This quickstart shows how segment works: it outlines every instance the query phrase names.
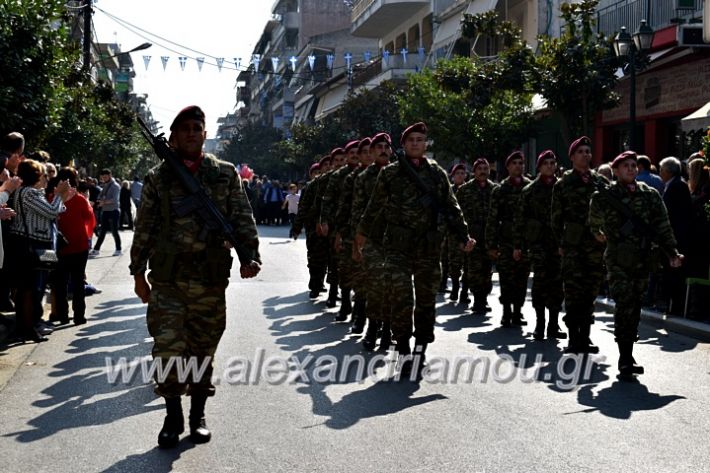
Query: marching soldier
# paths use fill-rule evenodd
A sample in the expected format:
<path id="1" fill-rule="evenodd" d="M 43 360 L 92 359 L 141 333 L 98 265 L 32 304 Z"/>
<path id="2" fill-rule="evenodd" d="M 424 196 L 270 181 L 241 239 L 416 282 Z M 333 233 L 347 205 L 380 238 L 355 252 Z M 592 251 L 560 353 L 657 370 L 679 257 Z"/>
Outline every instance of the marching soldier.
<path id="1" fill-rule="evenodd" d="M 450 301 L 458 301 L 463 304 L 468 302 L 468 286 L 466 282 L 464 273 L 465 261 L 464 253 L 460 249 L 455 239 L 451 243 L 447 235 L 444 246 L 444 250 L 447 254 L 448 262 L 448 273 L 452 282 L 452 287 L 450 297 Z M 453 167 L 451 172 L 452 186 L 453 193 L 456 196 L 460 188 L 466 181 L 467 172 L 465 164 L 458 164 Z M 459 288 L 461 288 L 460 301 L 459 298 Z"/>
<path id="2" fill-rule="evenodd" d="M 478 314 L 484 314 L 491 309 L 487 303 L 487 298 L 492 289 L 492 262 L 486 249 L 485 230 L 490 207 L 490 198 L 492 191 L 499 186 L 490 180 L 490 165 L 486 159 L 480 158 L 473 163 L 472 171 L 474 178 L 460 187 L 456 196 L 468 226 L 469 234 L 477 243 L 473 250 L 465 256 L 467 269 L 464 273 L 467 283 L 474 296 L 473 313 Z"/>
<path id="3" fill-rule="evenodd" d="M 148 302 L 147 321 L 149 333 L 154 338 L 153 355 L 166 368 L 171 361 L 186 362 L 188 357 L 194 357 L 200 366 L 207 365 L 207 370 L 186 381 L 179 379 L 174 364 L 166 379 L 156 379 L 156 393 L 166 399 L 167 415 L 158 438 L 159 447 L 167 448 L 176 446 L 184 429 L 181 396 L 186 394 L 192 397 L 189 419 L 190 437 L 194 443 L 208 442 L 212 436 L 205 424 L 204 411 L 206 399 L 216 393 L 212 378 L 212 360 L 226 323 L 225 293 L 232 262 L 230 252 L 221 236 L 213 232 L 203 235 L 204 226 L 195 212 L 179 217 L 171 206 L 189 195 L 165 162 L 150 170 L 145 180 L 131 251 L 130 271 L 135 280 L 135 292 L 144 303 Z M 234 228 L 238 238 L 252 254 L 252 262 L 242 262 L 240 270 L 242 278 L 255 277 L 260 270 L 257 231 L 251 208 L 234 165 L 201 152 L 206 137 L 204 112 L 197 106 L 190 106 L 180 112 L 171 125 L 170 142 L 179 158 L 206 190 L 210 197 Z"/>
<path id="4" fill-rule="evenodd" d="M 633 359 L 633 344 L 638 338 L 638 325 L 640 320 L 641 302 L 646 291 L 652 260 L 651 256 L 652 246 L 656 245 L 669 257 L 671 267 L 681 267 L 683 256 L 677 252 L 677 246 L 664 203 L 657 191 L 635 179 L 638 174 L 637 155 L 632 151 L 626 151 L 615 158 L 611 166 L 618 180 L 606 190 L 599 190 L 593 194 L 589 214 L 589 221 L 593 234 L 598 241 L 607 245 L 604 257 L 607 268 L 610 292 L 616 304 L 614 312 L 614 332 L 620 353 L 618 365 L 620 379 L 629 380 L 636 374 L 642 374 L 645 370 Z"/>
<path id="5" fill-rule="evenodd" d="M 549 309 L 549 323 L 547 329 L 548 338 L 566 338 L 566 333 L 559 331 L 558 318 L 563 298 L 561 274 L 561 260 L 556 242 L 552 234 L 550 219 L 550 215 L 553 185 L 556 181 L 557 158 L 553 151 L 547 149 L 538 156 L 536 164 L 538 174 L 537 178 L 523 189 L 519 205 L 516 210 L 515 221 L 515 242 L 514 259 L 527 258 L 531 263 L 534 276 L 532 286 L 532 301 L 536 314 L 536 324 L 533 334 L 534 340 L 543 340 L 545 335 L 545 309 Z"/>
<path id="6" fill-rule="evenodd" d="M 373 194 L 360 221 L 356 238 L 356 248 L 360 254 L 367 240 L 373 233 L 377 217 L 381 215 L 384 224 L 385 272 L 390 279 L 389 287 L 392 306 L 391 326 L 401 360 L 401 375 L 408 376 L 414 371 L 419 376 L 423 367 L 424 355 L 428 344 L 434 342 L 435 305 L 441 270 L 439 260 L 443 235 L 447 227 L 453 235 L 459 235 L 459 242 L 467 252 L 472 250 L 475 243 L 467 234 L 465 221 L 450 187 L 447 174 L 436 162 L 425 157 L 427 132 L 425 124 L 420 122 L 409 127 L 403 132 L 401 140 L 405 153 L 399 160 L 380 171 Z M 415 353 L 420 355 L 416 368 L 411 357 L 410 337 L 415 336 Z M 413 289 L 416 295 L 415 307 Z"/>
<path id="7" fill-rule="evenodd" d="M 385 254 L 383 245 L 384 227 L 382 219 L 378 213 L 371 228 L 369 236 L 360 254 L 354 246 L 353 251 L 353 259 L 362 261 L 367 274 L 366 283 L 366 315 L 368 322 L 368 327 L 362 343 L 366 350 L 374 350 L 381 332 L 380 345 L 381 350 L 387 349 L 391 344 L 390 316 L 391 312 L 387 287 L 387 278 L 384 271 Z M 354 231 L 357 227 L 373 193 L 376 181 L 381 169 L 388 165 L 392 154 L 391 139 L 387 133 L 378 133 L 372 139 L 370 147 L 370 154 L 375 161 L 355 178 L 354 194 L 352 207 L 351 226 Z"/>
<path id="8" fill-rule="evenodd" d="M 490 209 L 486 229 L 486 241 L 491 259 L 495 261 L 499 276 L 501 294 L 500 299 L 503 306 L 502 326 L 509 327 L 513 324 L 521 326 L 526 324 L 521 311 L 524 304 L 527 291 L 527 282 L 529 274 L 529 263 L 527 259 L 520 258 L 516 260 L 514 256 L 513 222 L 516 209 L 519 205 L 520 197 L 523 188 L 532 181 L 523 176 L 524 162 L 524 155 L 519 151 L 515 151 L 506 160 L 505 165 L 509 175 L 491 194 Z"/>
<path id="9" fill-rule="evenodd" d="M 604 177 L 590 169 L 592 155 L 590 138 L 583 136 L 573 142 L 569 149 L 569 155 L 573 168 L 565 173 L 554 185 L 552 198 L 551 219 L 552 229 L 562 257 L 562 273 L 565 307 L 566 312 L 564 320 L 568 328 L 569 341 L 566 353 L 598 353 L 598 347 L 592 344 L 589 337 L 594 318 L 594 304 L 604 278 L 603 260 L 604 244 L 593 237 L 588 220 L 591 196 L 596 190 L 605 188 L 608 182 Z"/>
<path id="10" fill-rule="evenodd" d="M 313 299 L 317 298 L 320 292 L 324 289 L 325 265 L 319 264 L 317 257 L 317 238 L 319 238 L 315 230 L 315 224 L 316 220 L 313 215 L 315 188 L 314 184 L 321 171 L 321 163 L 324 163 L 323 168 L 327 171 L 329 167 L 329 156 L 322 158 L 319 163 L 312 164 L 309 170 L 309 174 L 310 180 L 301 191 L 297 215 L 293 225 L 293 236 L 295 240 L 305 227 L 306 237 L 307 258 L 309 273 L 309 298 Z"/>

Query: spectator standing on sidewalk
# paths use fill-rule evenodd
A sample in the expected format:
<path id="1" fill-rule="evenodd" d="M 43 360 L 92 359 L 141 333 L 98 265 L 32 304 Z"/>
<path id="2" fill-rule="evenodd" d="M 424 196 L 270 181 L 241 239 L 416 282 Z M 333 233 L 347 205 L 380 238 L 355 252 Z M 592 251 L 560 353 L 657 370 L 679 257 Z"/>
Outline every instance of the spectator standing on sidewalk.
<path id="1" fill-rule="evenodd" d="M 0 143 L 0 165 L 3 170 L 3 176 L 12 177 L 16 176 L 17 168 L 19 164 L 24 158 L 25 141 L 23 135 L 17 132 L 11 132 L 3 137 Z M 0 312 L 13 312 L 15 309 L 14 304 L 10 297 L 10 283 L 13 275 L 8 271 L 0 269 Z M 7 220 L 2 221 L 3 233 L 8 234 L 11 222 Z"/>
<path id="2" fill-rule="evenodd" d="M 283 208 L 287 208 L 288 215 L 288 219 L 290 226 L 289 234 L 289 238 L 293 238 L 293 227 L 298 211 L 298 206 L 300 198 L 300 194 L 298 192 L 298 186 L 293 183 L 289 185 L 289 192 L 285 199 L 283 204 Z"/>
<path id="3" fill-rule="evenodd" d="M 131 198 L 130 183 L 126 180 L 121 184 L 120 197 L 120 220 L 119 229 L 123 229 L 125 225 L 129 230 L 133 230 L 133 220 L 131 204 Z"/>
<path id="4" fill-rule="evenodd" d="M 130 185 L 130 189 L 131 199 L 137 211 L 140 206 L 141 197 L 143 185 L 138 176 L 135 176 L 132 183 Z"/>
<path id="5" fill-rule="evenodd" d="M 90 258 L 98 256 L 106 234 L 110 230 L 112 233 L 115 244 L 115 251 L 112 256 L 119 256 L 122 254 L 121 247 L 121 239 L 118 231 L 119 225 L 119 210 L 120 186 L 113 177 L 110 169 L 105 169 L 100 172 L 100 177 L 103 184 L 101 192 L 98 197 L 97 204 L 101 210 L 101 221 L 99 235 L 96 244 L 89 254 Z"/>

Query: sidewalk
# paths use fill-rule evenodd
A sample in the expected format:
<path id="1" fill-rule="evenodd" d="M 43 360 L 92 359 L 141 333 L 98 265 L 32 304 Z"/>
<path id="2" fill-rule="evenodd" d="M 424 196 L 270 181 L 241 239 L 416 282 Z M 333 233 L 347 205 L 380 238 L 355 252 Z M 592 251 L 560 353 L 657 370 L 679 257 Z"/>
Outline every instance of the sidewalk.
<path id="1" fill-rule="evenodd" d="M 710 342 L 710 323 L 692 320 L 681 317 L 673 317 L 663 313 L 644 308 L 641 312 L 641 321 L 657 327 L 663 328 L 667 330 L 689 336 L 705 342 Z M 615 302 L 610 299 L 602 297 L 598 297 L 595 303 L 613 313 L 615 306 Z"/>

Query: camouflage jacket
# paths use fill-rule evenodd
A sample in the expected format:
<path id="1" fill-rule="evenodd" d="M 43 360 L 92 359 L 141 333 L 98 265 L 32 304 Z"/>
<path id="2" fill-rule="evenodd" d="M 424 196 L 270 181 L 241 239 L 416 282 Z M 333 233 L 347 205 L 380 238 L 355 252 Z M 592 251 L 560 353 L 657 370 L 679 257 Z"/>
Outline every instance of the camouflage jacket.
<path id="1" fill-rule="evenodd" d="M 344 178 L 342 190 L 339 200 L 338 207 L 335 218 L 335 223 L 337 230 L 343 238 L 350 238 L 353 236 L 351 230 L 351 223 L 352 207 L 354 195 L 354 189 L 356 178 L 365 170 L 361 167 L 357 167 Z"/>
<path id="2" fill-rule="evenodd" d="M 315 220 L 313 212 L 315 201 L 315 180 L 311 180 L 302 188 L 298 206 L 298 211 L 293 226 L 295 232 L 300 233 L 303 228 L 310 230 L 314 228 L 315 224 Z"/>
<path id="3" fill-rule="evenodd" d="M 373 193 L 378 176 L 382 167 L 376 164 L 372 164 L 357 176 L 355 179 L 353 199 L 351 213 L 351 226 L 354 231 L 357 227 Z M 372 226 L 371 235 L 371 239 L 380 239 L 385 231 L 378 213 L 376 217 L 376 224 Z"/>
<path id="4" fill-rule="evenodd" d="M 481 187 L 474 178 L 463 185 L 457 192 L 456 197 L 462 210 L 466 222 L 467 222 L 469 235 L 477 241 L 477 247 L 485 248 L 485 230 L 490 207 L 490 198 L 493 190 L 499 185 L 487 179 L 486 186 Z"/>
<path id="5" fill-rule="evenodd" d="M 162 163 L 149 171 L 144 182 L 140 207 L 136 218 L 134 235 L 131 251 L 131 274 L 146 272 L 148 261 L 156 251 L 177 255 L 185 255 L 198 253 L 210 248 L 222 248 L 224 240 L 219 234 L 209 232 L 204 240 L 200 239 L 204 226 L 201 221 L 194 212 L 182 217 L 176 215 L 171 204 L 182 199 L 188 195 L 187 191 L 179 184 L 167 165 Z M 234 227 L 237 239 L 241 241 L 245 247 L 253 252 L 253 259 L 259 261 L 257 229 L 250 205 L 238 174 L 234 165 L 207 154 L 199 167 L 195 176 L 221 212 Z"/>
<path id="6" fill-rule="evenodd" d="M 520 205 L 516 208 L 514 220 L 514 248 L 525 250 L 532 249 L 545 249 L 556 252 L 558 247 L 551 228 L 551 207 L 553 184 L 545 184 L 538 175 L 535 180 L 523 188 L 520 198 Z"/>
<path id="7" fill-rule="evenodd" d="M 383 168 L 379 173 L 372 196 L 360 220 L 357 231 L 365 236 L 370 236 L 378 223 L 376 216 L 381 213 L 382 222 L 390 232 L 395 226 L 401 233 L 410 234 L 413 240 L 420 239 L 434 231 L 442 238 L 447 228 L 454 235 L 467 235 L 467 230 L 463 215 L 449 183 L 447 174 L 434 160 L 422 159 L 419 166 L 414 168 L 425 184 L 443 205 L 448 206 L 450 218 L 445 221 L 439 218 L 434 204 L 426 205 L 421 200 L 422 194 L 405 170 L 401 168 L 399 160 Z"/>
<path id="8" fill-rule="evenodd" d="M 585 183 L 579 173 L 574 170 L 569 170 L 554 184 L 551 211 L 551 221 L 553 234 L 558 245 L 564 249 L 571 248 L 593 248 L 602 249 L 603 245 L 596 240 L 589 229 L 588 221 L 589 209 L 592 194 L 600 187 L 606 187 L 608 183 L 607 179 L 594 171 L 591 171 L 589 182 Z"/>
<path id="9" fill-rule="evenodd" d="M 513 223 L 516 210 L 519 205 L 520 198 L 523 188 L 532 181 L 523 176 L 521 176 L 521 185 L 517 186 L 512 185 L 510 176 L 503 180 L 499 186 L 491 191 L 490 206 L 485 230 L 486 247 L 490 250 L 496 250 L 503 246 L 512 247 L 514 243 L 513 236 Z"/>
<path id="10" fill-rule="evenodd" d="M 346 177 L 352 172 L 353 168 L 346 165 L 339 169 L 331 173 L 327 185 L 323 194 L 320 212 L 320 223 L 326 223 L 331 227 L 331 231 L 336 229 L 336 215 L 341 195 L 343 191 L 343 184 Z"/>
<path id="11" fill-rule="evenodd" d="M 673 256 L 677 255 L 677 245 L 665 206 L 658 192 L 644 183 L 637 182 L 635 191 L 631 192 L 618 182 L 610 186 L 605 196 L 599 190 L 593 194 L 589 212 L 589 224 L 593 234 L 603 233 L 607 240 L 607 248 L 605 254 L 606 265 L 630 269 L 637 265 L 641 270 L 648 262 L 652 244 L 658 245 L 666 255 Z M 639 219 L 653 231 L 649 232 L 634 227 L 620 209 L 614 208 L 611 203 L 612 198 L 618 199 Z"/>

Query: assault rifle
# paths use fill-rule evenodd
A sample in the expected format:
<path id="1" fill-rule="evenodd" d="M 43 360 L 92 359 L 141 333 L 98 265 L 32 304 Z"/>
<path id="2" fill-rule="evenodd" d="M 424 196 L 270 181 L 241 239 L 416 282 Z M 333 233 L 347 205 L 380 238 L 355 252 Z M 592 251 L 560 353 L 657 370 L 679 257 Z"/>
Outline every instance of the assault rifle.
<path id="1" fill-rule="evenodd" d="M 179 217 L 183 217 L 194 212 L 201 219 L 204 225 L 198 237 L 200 241 L 206 240 L 209 232 L 217 232 L 234 247 L 242 266 L 248 265 L 254 260 L 253 251 L 243 245 L 237 238 L 234 232 L 234 228 L 228 220 L 223 215 L 198 181 L 177 156 L 169 146 L 164 134 L 154 135 L 148 126 L 141 118 L 137 117 L 143 135 L 150 144 L 159 158 L 167 164 L 170 169 L 190 195 L 172 205 L 174 211 Z"/>
<path id="2" fill-rule="evenodd" d="M 437 195 L 428 187 L 406 159 L 403 153 L 395 152 L 400 166 L 422 194 L 419 200 L 423 207 L 428 208 L 433 208 L 437 219 L 438 224 L 441 218 L 448 225 L 455 220 L 455 216 L 450 206 L 446 203 L 441 201 Z M 458 235 L 462 243 L 467 243 L 469 236 L 464 232 Z"/>

